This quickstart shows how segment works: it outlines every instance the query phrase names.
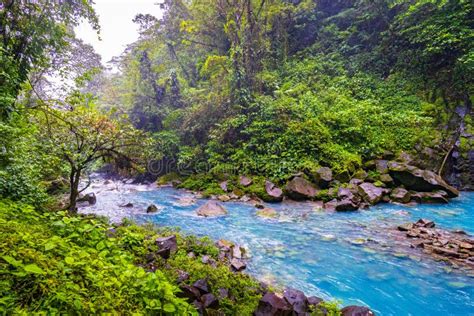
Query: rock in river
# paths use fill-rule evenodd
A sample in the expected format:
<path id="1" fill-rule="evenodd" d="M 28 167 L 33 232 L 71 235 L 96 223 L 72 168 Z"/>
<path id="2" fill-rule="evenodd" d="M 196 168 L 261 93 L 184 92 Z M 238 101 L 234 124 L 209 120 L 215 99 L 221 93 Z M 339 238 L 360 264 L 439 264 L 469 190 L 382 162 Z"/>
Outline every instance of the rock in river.
<path id="1" fill-rule="evenodd" d="M 341 310 L 342 316 L 375 316 L 375 315 L 369 308 L 361 306 L 349 306 L 345 307 Z"/>
<path id="2" fill-rule="evenodd" d="M 391 161 L 388 165 L 390 174 L 394 179 L 396 181 L 404 185 L 405 188 L 416 191 L 425 192 L 429 192 L 439 190 L 447 191 L 449 197 L 452 198 L 459 196 L 459 192 L 453 187 L 446 183 L 440 176 L 433 172 L 428 170 L 423 170 L 413 166 L 402 163 Z"/>
<path id="3" fill-rule="evenodd" d="M 197 215 L 207 217 L 217 216 L 226 215 L 227 211 L 222 205 L 215 201 L 211 200 L 212 201 L 209 201 L 198 209 L 197 211 Z"/>
<path id="4" fill-rule="evenodd" d="M 411 194 L 405 189 L 400 187 L 392 190 L 390 197 L 393 202 L 402 203 L 409 203 L 411 198 Z"/>
<path id="5" fill-rule="evenodd" d="M 262 209 L 261 209 L 256 212 L 257 216 L 264 218 L 274 218 L 278 217 L 278 214 L 276 210 L 272 208 L 266 207 Z"/>

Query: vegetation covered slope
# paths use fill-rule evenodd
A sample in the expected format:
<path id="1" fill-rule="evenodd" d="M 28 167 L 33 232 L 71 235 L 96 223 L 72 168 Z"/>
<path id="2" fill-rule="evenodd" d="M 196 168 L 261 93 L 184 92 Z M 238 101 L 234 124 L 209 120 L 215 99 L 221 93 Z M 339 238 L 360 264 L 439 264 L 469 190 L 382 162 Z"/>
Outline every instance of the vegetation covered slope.
<path id="1" fill-rule="evenodd" d="M 264 175 L 276 181 L 285 179 L 292 173 L 320 165 L 332 167 L 337 171 L 353 171 L 361 162 L 389 150 L 396 152 L 406 150 L 418 156 L 425 147 L 433 151 L 429 168 L 439 170 L 444 157 L 458 151 L 467 159 L 472 142 L 470 117 L 472 113 L 473 43 L 473 7 L 469 1 L 328 1 L 322 0 L 282 1 L 248 0 L 220 1 L 195 0 L 191 1 L 163 1 L 164 16 L 160 19 L 147 15 L 138 15 L 135 20 L 141 29 L 141 36 L 116 62 L 122 73 L 114 75 L 103 75 L 98 95 L 104 106 L 118 108 L 129 113 L 136 127 L 153 132 L 159 144 L 157 150 L 162 156 L 167 167 L 165 172 L 183 169 L 188 172 L 212 171 L 218 173 L 233 171 Z M 456 180 L 460 186 L 470 183 L 469 177 Z"/>
<path id="2" fill-rule="evenodd" d="M 172 230 L 126 224 L 113 228 L 103 219 L 91 217 L 71 217 L 65 212 L 40 212 L 28 205 L 2 200 L 0 206 L 0 312 L 7 314 L 38 313 L 73 313 L 83 314 L 112 313 L 163 314 L 196 315 L 196 307 L 187 303 L 177 285 L 178 271 L 185 271 L 190 274 L 186 283 L 192 284 L 199 279 L 206 278 L 212 291 L 218 297 L 218 289 L 228 289 L 230 298 L 221 300 L 219 310 L 227 315 L 250 315 L 256 308 L 261 294 L 259 285 L 247 275 L 232 273 L 226 265 L 219 263 L 215 268 L 201 261 L 201 255 L 208 255 L 217 261 L 218 250 L 210 239 L 200 239 L 190 236 L 182 236 Z M 159 236 L 178 235 L 178 250 L 166 262 L 156 254 L 159 249 L 155 241 Z M 149 265 L 151 256 L 154 267 L 152 272 Z M 197 256 L 192 258 L 188 255 L 191 251 Z"/>

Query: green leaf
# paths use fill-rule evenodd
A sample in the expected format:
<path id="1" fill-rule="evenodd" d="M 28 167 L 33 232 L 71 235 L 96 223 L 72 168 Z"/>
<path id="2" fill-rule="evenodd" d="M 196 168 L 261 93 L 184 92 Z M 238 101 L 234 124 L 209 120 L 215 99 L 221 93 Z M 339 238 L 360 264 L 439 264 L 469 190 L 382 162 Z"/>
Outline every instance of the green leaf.
<path id="1" fill-rule="evenodd" d="M 75 261 L 73 257 L 65 257 L 65 262 L 70 265 L 74 264 Z"/>
<path id="2" fill-rule="evenodd" d="M 37 274 L 44 274 L 44 271 L 39 267 L 35 264 L 30 264 L 23 267 L 26 272 Z"/>
<path id="3" fill-rule="evenodd" d="M 9 263 L 10 264 L 16 267 L 21 266 L 21 261 L 18 261 L 12 257 L 8 256 L 2 256 L 2 259 Z"/>
<path id="4" fill-rule="evenodd" d="M 172 313 L 176 310 L 174 305 L 169 303 L 167 303 L 163 305 L 163 310 L 168 313 Z"/>

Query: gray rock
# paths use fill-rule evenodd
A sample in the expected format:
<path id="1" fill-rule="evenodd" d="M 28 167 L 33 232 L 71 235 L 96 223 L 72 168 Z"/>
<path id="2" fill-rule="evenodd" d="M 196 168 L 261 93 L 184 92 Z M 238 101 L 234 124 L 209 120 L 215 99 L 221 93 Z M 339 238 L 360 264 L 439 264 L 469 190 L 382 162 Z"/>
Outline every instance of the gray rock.
<path id="1" fill-rule="evenodd" d="M 240 176 L 239 181 L 239 182 L 242 186 L 246 187 L 250 186 L 253 182 L 252 179 L 249 178 L 245 176 Z"/>
<path id="2" fill-rule="evenodd" d="M 359 193 L 365 201 L 373 205 L 376 204 L 381 201 L 384 193 L 384 189 L 375 186 L 375 185 L 371 183 L 366 182 L 361 184 L 360 184 L 358 188 Z"/>
<path id="3" fill-rule="evenodd" d="M 265 183 L 265 188 L 266 192 L 269 197 L 269 201 L 279 202 L 282 201 L 283 197 L 283 191 L 270 181 L 266 180 Z"/>
<path id="4" fill-rule="evenodd" d="M 148 206 L 146 210 L 147 213 L 154 213 L 158 211 L 158 207 L 156 205 L 152 204 Z"/>
<path id="5" fill-rule="evenodd" d="M 207 217 L 219 216 L 226 215 L 227 211 L 222 205 L 215 201 L 211 200 L 205 204 L 198 209 L 197 211 L 197 215 Z"/>
<path id="6" fill-rule="evenodd" d="M 411 199 L 411 194 L 406 189 L 402 188 L 396 188 L 394 189 L 393 189 L 390 195 L 390 197 L 393 202 L 402 203 L 409 203 Z"/>
<path id="7" fill-rule="evenodd" d="M 447 192 L 449 198 L 453 198 L 459 196 L 459 191 L 445 182 L 442 178 L 432 171 L 419 169 L 419 168 L 409 165 L 392 161 L 388 165 L 390 174 L 394 180 L 404 185 L 406 189 L 422 192 L 430 192 L 440 190 Z"/>
<path id="8" fill-rule="evenodd" d="M 315 197 L 317 193 L 316 188 L 308 181 L 303 178 L 299 177 L 294 177 L 291 181 L 287 183 L 286 188 L 287 193 L 290 198 L 297 200 L 311 199 Z"/>

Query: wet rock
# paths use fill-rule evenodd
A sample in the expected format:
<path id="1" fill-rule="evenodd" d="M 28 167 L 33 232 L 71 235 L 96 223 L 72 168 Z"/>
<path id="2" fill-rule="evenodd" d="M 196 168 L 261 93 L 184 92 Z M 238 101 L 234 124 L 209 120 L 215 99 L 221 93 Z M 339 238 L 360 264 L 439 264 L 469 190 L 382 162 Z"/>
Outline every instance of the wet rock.
<path id="1" fill-rule="evenodd" d="M 256 212 L 257 216 L 264 218 L 276 218 L 278 217 L 278 213 L 275 209 L 267 207 L 262 209 Z"/>
<path id="2" fill-rule="evenodd" d="M 198 289 L 201 294 L 203 295 L 209 293 L 210 293 L 210 288 L 207 280 L 205 279 L 201 279 L 197 281 L 193 284 L 194 289 L 195 288 Z"/>
<path id="3" fill-rule="evenodd" d="M 161 256 L 162 258 L 167 259 L 169 258 L 171 253 L 177 250 L 177 240 L 175 235 L 171 235 L 173 236 L 164 237 L 156 239 L 156 243 L 159 249 L 157 253 L 157 254 Z"/>
<path id="4" fill-rule="evenodd" d="M 130 202 L 125 204 L 120 205 L 118 206 L 126 208 L 130 208 L 134 207 L 134 204 Z"/>
<path id="5" fill-rule="evenodd" d="M 321 167 L 314 172 L 309 175 L 314 182 L 319 188 L 324 189 L 328 188 L 330 183 L 333 179 L 333 175 L 331 169 L 327 167 Z"/>
<path id="6" fill-rule="evenodd" d="M 197 211 L 197 215 L 207 217 L 220 216 L 225 215 L 227 214 L 227 210 L 221 205 L 217 202 L 213 200 L 209 201 L 198 209 Z"/>
<path id="7" fill-rule="evenodd" d="M 235 258 L 239 259 L 243 258 L 245 250 L 241 247 L 237 245 L 234 245 L 232 248 L 232 257 Z"/>
<path id="8" fill-rule="evenodd" d="M 244 270 L 246 268 L 246 264 L 243 260 L 235 258 L 234 257 L 231 261 L 231 267 L 234 271 L 238 272 Z"/>
<path id="9" fill-rule="evenodd" d="M 257 309 L 254 314 L 256 316 L 271 316 L 275 315 L 282 316 L 288 316 L 292 315 L 292 307 L 285 299 L 278 296 L 274 293 L 268 292 L 263 296 L 259 302 Z"/>
<path id="10" fill-rule="evenodd" d="M 147 213 L 154 213 L 158 211 L 158 207 L 156 205 L 152 204 L 148 206 L 146 210 Z"/>
<path id="11" fill-rule="evenodd" d="M 224 181 L 219 183 L 219 187 L 225 192 L 228 192 L 228 181 Z"/>
<path id="12" fill-rule="evenodd" d="M 399 187 L 392 190 L 390 197 L 393 202 L 402 203 L 409 203 L 411 199 L 411 194 L 406 189 L 402 188 Z"/>
<path id="13" fill-rule="evenodd" d="M 330 201 L 325 203 L 324 205 L 324 209 L 328 211 L 335 211 L 338 203 L 339 202 L 335 199 L 334 199 Z"/>
<path id="14" fill-rule="evenodd" d="M 209 294 L 206 294 L 201 297 L 201 301 L 203 305 L 204 308 L 218 308 L 219 306 L 219 302 L 217 298 L 211 293 L 207 293 Z"/>
<path id="15" fill-rule="evenodd" d="M 375 316 L 375 315 L 369 308 L 361 306 L 346 306 L 348 307 L 344 307 L 341 311 L 342 316 Z"/>
<path id="16" fill-rule="evenodd" d="M 299 200 L 310 199 L 314 198 L 316 196 L 317 192 L 316 188 L 308 181 L 303 178 L 299 177 L 294 177 L 291 181 L 287 183 L 286 188 L 287 193 L 289 197 L 295 200 Z"/>
<path id="17" fill-rule="evenodd" d="M 293 311 L 298 315 L 305 315 L 305 314 L 308 310 L 308 300 L 304 293 L 301 291 L 294 289 L 289 288 L 291 289 L 286 289 L 283 294 L 284 299 L 293 307 Z"/>
<path id="18" fill-rule="evenodd" d="M 311 296 L 307 298 L 308 302 L 308 305 L 312 306 L 316 306 L 323 302 L 323 299 L 315 296 Z"/>
<path id="19" fill-rule="evenodd" d="M 371 183 L 366 182 L 359 185 L 358 189 L 359 193 L 365 201 L 373 205 L 376 204 L 381 201 L 384 193 L 384 189 L 375 186 L 375 185 Z"/>
<path id="20" fill-rule="evenodd" d="M 388 165 L 390 174 L 396 181 L 404 185 L 406 189 L 422 192 L 430 192 L 440 190 L 447 192 L 449 197 L 451 198 L 459 196 L 459 192 L 453 187 L 446 183 L 442 178 L 432 171 L 426 170 L 422 170 L 416 167 L 402 163 L 391 161 Z"/>
<path id="21" fill-rule="evenodd" d="M 253 183 L 252 179 L 249 178 L 245 176 L 240 176 L 239 181 L 240 185 L 245 186 L 243 187 L 247 187 L 249 186 Z"/>
<path id="22" fill-rule="evenodd" d="M 345 199 L 337 202 L 335 209 L 337 211 L 354 211 L 358 209 L 358 205 L 351 201 L 351 200 L 347 198 Z"/>
<path id="23" fill-rule="evenodd" d="M 409 231 L 414 228 L 414 225 L 411 223 L 408 223 L 400 225 L 396 228 L 400 231 Z"/>
<path id="24" fill-rule="evenodd" d="M 420 227 L 428 228 L 432 228 L 435 227 L 435 223 L 433 221 L 426 219 L 419 219 L 415 224 L 415 226 Z"/>
<path id="25" fill-rule="evenodd" d="M 227 202 L 231 200 L 231 199 L 228 195 L 224 194 L 225 195 L 220 195 L 218 196 L 218 200 L 222 202 Z"/>
<path id="26" fill-rule="evenodd" d="M 441 204 L 445 204 L 449 202 L 447 193 L 443 191 L 429 192 L 417 192 L 411 191 L 410 193 L 411 195 L 411 199 L 416 202 L 419 203 L 428 203 Z"/>
<path id="27" fill-rule="evenodd" d="M 279 202 L 283 200 L 283 191 L 270 181 L 266 180 L 265 183 L 265 189 L 268 196 L 267 199 L 268 202 Z"/>
<path id="28" fill-rule="evenodd" d="M 97 201 L 97 199 L 95 194 L 91 192 L 78 199 L 77 198 L 77 202 L 81 203 L 82 202 L 86 202 L 90 205 L 95 205 Z"/>

